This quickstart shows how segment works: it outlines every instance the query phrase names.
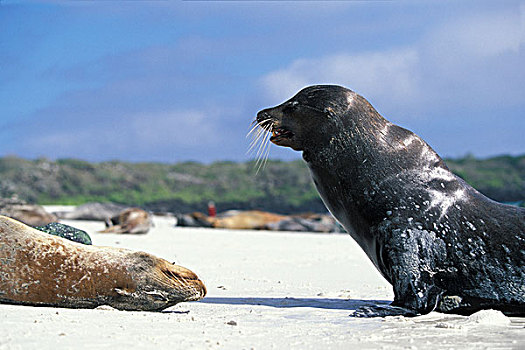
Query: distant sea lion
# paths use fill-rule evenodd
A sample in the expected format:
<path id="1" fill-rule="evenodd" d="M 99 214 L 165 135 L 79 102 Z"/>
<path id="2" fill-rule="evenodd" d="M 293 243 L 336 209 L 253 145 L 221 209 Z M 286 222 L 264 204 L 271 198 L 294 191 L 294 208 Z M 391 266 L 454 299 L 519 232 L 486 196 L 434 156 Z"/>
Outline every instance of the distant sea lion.
<path id="1" fill-rule="evenodd" d="M 119 214 L 105 221 L 107 228 L 99 232 L 110 233 L 120 233 L 143 234 L 148 232 L 152 226 L 152 221 L 151 217 L 149 213 L 141 209 L 137 208 L 127 208 L 119 213 Z"/>
<path id="2" fill-rule="evenodd" d="M 105 203 L 91 202 L 80 205 L 76 207 L 71 211 L 59 211 L 53 213 L 61 219 L 76 220 L 93 220 L 104 221 L 108 219 L 117 215 L 127 207 L 121 204 L 109 203 Z"/>
<path id="3" fill-rule="evenodd" d="M 0 198 L 0 215 L 4 215 L 13 218 L 31 226 L 42 226 L 57 221 L 57 217 L 54 215 L 47 212 L 42 206 L 35 204 L 29 204 L 22 200 L 18 199 L 12 199 Z"/>
<path id="4" fill-rule="evenodd" d="M 386 120 L 364 98 L 352 91 L 339 86 L 311 86 L 302 90 L 289 100 L 278 106 L 260 111 L 257 116 L 258 126 L 272 134 L 270 141 L 277 145 L 303 152 L 303 157 L 308 165 L 315 185 L 328 209 L 358 243 L 381 273 L 393 286 L 395 296 L 393 306 L 386 313 L 424 314 L 433 310 L 467 314 L 486 308 L 497 309 L 507 314 L 525 315 L 525 209 L 501 204 L 488 199 L 451 172 L 440 157 L 417 135 Z M 385 310 L 378 308 L 357 315 L 381 315 Z"/>
<path id="5" fill-rule="evenodd" d="M 301 215 L 296 215 L 287 217 L 281 221 L 268 223 L 263 229 L 270 230 L 305 232 L 317 232 L 330 233 L 341 232 L 334 218 L 328 214 L 305 214 Z"/>
<path id="6" fill-rule="evenodd" d="M 213 227 L 217 228 L 232 229 L 261 229 L 265 228 L 267 224 L 280 221 L 286 218 L 286 216 L 272 213 L 255 210 L 248 211 L 240 211 L 232 215 L 214 218 L 210 217 L 209 219 L 211 222 Z"/>
<path id="7" fill-rule="evenodd" d="M 187 214 L 176 214 L 176 226 L 185 227 L 206 227 L 211 228 L 212 224 L 210 221 L 208 216 L 200 212 L 195 212 Z"/>
<path id="8" fill-rule="evenodd" d="M 100 247 L 80 244 L 39 231 L 10 218 L 0 215 L 0 302 L 19 304 L 53 306 L 75 308 L 92 308 L 102 305 L 109 305 L 120 310 L 161 310 L 180 302 L 198 300 L 204 297 L 206 290 L 204 285 L 193 272 L 147 253 L 109 247 Z"/>

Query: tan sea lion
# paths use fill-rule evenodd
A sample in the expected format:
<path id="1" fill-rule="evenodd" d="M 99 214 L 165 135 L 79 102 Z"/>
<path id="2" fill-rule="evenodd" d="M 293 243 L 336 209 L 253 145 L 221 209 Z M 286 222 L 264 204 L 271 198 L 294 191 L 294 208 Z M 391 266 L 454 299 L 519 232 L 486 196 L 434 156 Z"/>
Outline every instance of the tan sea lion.
<path id="1" fill-rule="evenodd" d="M 107 220 L 106 221 L 107 228 L 99 232 L 110 233 L 123 233 L 140 234 L 147 233 L 152 226 L 152 221 L 151 217 L 149 213 L 141 209 L 137 208 L 127 208 L 119 213 L 119 214 Z"/>
<path id="2" fill-rule="evenodd" d="M 280 221 L 286 218 L 286 216 L 272 213 L 255 210 L 249 211 L 242 211 L 234 215 L 225 217 L 209 218 L 214 228 L 237 229 L 264 229 L 267 224 Z"/>
<path id="3" fill-rule="evenodd" d="M 21 200 L 12 198 L 10 199 L 0 198 L 0 215 L 4 215 L 13 218 L 31 226 L 43 226 L 57 221 L 57 217 L 54 215 L 47 212 L 42 206 L 35 204 L 29 204 Z"/>
<path id="4" fill-rule="evenodd" d="M 102 203 L 96 202 L 89 202 L 76 207 L 71 211 L 58 211 L 53 213 L 60 219 L 75 220 L 89 220 L 104 221 L 112 217 L 116 216 L 127 207 L 123 205 L 109 202 Z"/>
<path id="5" fill-rule="evenodd" d="M 44 233 L 5 216 L 0 216 L 0 302 L 19 304 L 53 306 L 75 308 L 92 308 L 102 305 L 109 305 L 120 310 L 139 310 L 158 311 L 174 305 L 178 302 L 200 300 L 206 293 L 206 287 L 193 272 L 183 267 L 172 264 L 165 260 L 144 252 L 136 252 L 118 248 L 84 245 Z"/>

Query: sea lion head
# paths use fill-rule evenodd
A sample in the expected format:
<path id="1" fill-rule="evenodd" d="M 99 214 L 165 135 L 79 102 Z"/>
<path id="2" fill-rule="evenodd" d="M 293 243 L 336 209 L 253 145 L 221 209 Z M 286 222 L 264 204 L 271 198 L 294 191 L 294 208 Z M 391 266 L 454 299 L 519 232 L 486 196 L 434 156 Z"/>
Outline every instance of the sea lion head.
<path id="1" fill-rule="evenodd" d="M 309 163 L 331 164 L 342 163 L 335 161 L 343 156 L 346 160 L 345 164 L 356 164 L 374 159 L 389 163 L 395 158 L 395 163 L 400 161 L 406 165 L 439 162 L 439 158 L 429 146 L 415 134 L 394 124 L 383 118 L 365 98 L 349 89 L 334 85 L 317 85 L 304 88 L 287 101 L 275 107 L 264 109 L 257 114 L 256 122 L 260 130 L 270 133 L 269 141 L 279 146 L 287 147 L 303 152 L 303 158 Z M 413 155 L 407 157 L 407 150 Z"/>
<path id="2" fill-rule="evenodd" d="M 379 123 L 386 122 L 373 108 L 366 100 L 354 92 L 344 87 L 333 85 L 317 85 L 304 88 L 289 100 L 275 107 L 265 109 L 259 112 L 256 119 L 259 126 L 272 134 L 270 141 L 279 146 L 289 147 L 297 151 L 315 153 L 332 144 L 342 131 L 356 129 L 362 120 L 360 116 L 365 114 L 368 120 L 371 116 Z"/>
<path id="3" fill-rule="evenodd" d="M 120 296 L 112 303 L 116 305 L 109 304 L 120 309 L 143 310 L 161 310 L 174 305 L 180 302 L 201 300 L 206 294 L 206 289 L 203 283 L 194 272 L 188 269 L 152 255 L 144 252 L 132 252 L 128 258 L 129 264 L 127 269 L 132 280 L 125 287 L 115 288 L 115 292 Z"/>

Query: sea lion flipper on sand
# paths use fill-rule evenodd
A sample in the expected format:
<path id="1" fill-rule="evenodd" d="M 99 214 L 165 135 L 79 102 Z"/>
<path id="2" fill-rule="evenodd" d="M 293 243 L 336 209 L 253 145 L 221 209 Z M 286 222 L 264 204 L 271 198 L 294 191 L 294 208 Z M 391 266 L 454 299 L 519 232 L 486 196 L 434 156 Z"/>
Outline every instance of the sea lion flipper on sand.
<path id="1" fill-rule="evenodd" d="M 200 300 L 206 293 L 206 287 L 193 272 L 181 266 L 172 264 L 165 260 L 144 252 L 136 252 L 125 249 L 86 245 L 74 242 L 39 231 L 10 218 L 0 215 L 0 302 L 30 305 L 40 305 L 76 308 L 94 308 L 101 305 L 109 305 L 120 310 L 141 310 L 158 311 L 184 301 Z"/>
<path id="2" fill-rule="evenodd" d="M 427 313 L 433 310 L 469 314 L 487 308 L 500 310 L 509 315 L 525 315 L 525 209 L 498 203 L 488 199 L 450 171 L 445 163 L 429 145 L 415 134 L 390 122 L 381 116 L 365 98 L 344 87 L 331 85 L 320 85 L 305 88 L 281 105 L 261 110 L 255 119 L 261 129 L 256 133 L 257 140 L 266 140 L 260 132 L 271 132 L 270 141 L 277 145 L 301 151 L 310 171 L 314 184 L 327 208 L 359 245 L 386 280 L 393 285 L 395 298 L 391 310 L 393 314 L 400 313 L 398 307 L 409 310 L 406 315 Z M 389 308 L 366 309 L 361 315 L 383 315 Z"/>

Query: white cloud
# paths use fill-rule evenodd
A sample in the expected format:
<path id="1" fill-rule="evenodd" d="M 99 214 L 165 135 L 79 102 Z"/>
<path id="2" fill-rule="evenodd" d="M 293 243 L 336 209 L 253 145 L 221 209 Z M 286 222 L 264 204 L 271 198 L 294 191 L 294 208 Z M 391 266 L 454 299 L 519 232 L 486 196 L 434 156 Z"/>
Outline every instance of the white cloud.
<path id="1" fill-rule="evenodd" d="M 221 138 L 214 122 L 214 116 L 207 111 L 189 110 L 180 111 L 175 110 L 173 111 L 167 111 L 154 114 L 139 114 L 130 117 L 128 134 L 134 136 L 137 142 L 144 143 L 150 147 L 165 146 L 179 146 L 192 147 L 204 144 L 212 144 L 216 142 Z"/>
<path id="2" fill-rule="evenodd" d="M 388 111 L 385 116 L 396 114 L 397 121 L 424 118 L 428 114 L 440 110 L 469 107 L 482 108 L 521 103 L 525 94 L 523 52 L 525 45 L 525 5 L 515 8 L 457 17 L 429 28 L 428 32 L 423 32 L 411 45 L 391 49 L 354 53 L 344 52 L 318 57 L 309 57 L 297 59 L 281 69 L 269 73 L 260 79 L 269 98 L 279 101 L 290 97 L 304 86 L 325 83 L 343 85 L 364 96 L 381 110 Z"/>
<path id="3" fill-rule="evenodd" d="M 436 50 L 456 56 L 461 55 L 473 56 L 479 59 L 491 57 L 507 53 L 516 53 L 525 46 L 525 6 L 521 6 L 517 11 L 509 10 L 506 11 L 477 14 L 447 22 L 430 35 L 427 39 L 429 43 Z"/>
<path id="4" fill-rule="evenodd" d="M 273 72 L 262 78 L 263 85 L 272 98 L 281 98 L 289 97 L 306 85 L 319 84 L 325 83 L 342 85 L 354 89 L 359 93 L 380 98 L 388 96 L 393 99 L 401 99 L 406 102 L 411 99 L 417 94 L 418 78 L 417 68 L 419 61 L 417 52 L 412 49 L 402 49 L 390 51 L 355 54 L 340 53 L 341 54 L 309 59 L 300 59 L 293 62 L 286 68 Z"/>

